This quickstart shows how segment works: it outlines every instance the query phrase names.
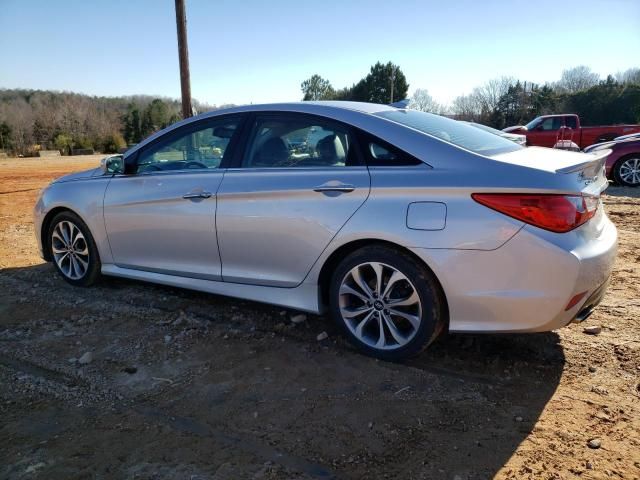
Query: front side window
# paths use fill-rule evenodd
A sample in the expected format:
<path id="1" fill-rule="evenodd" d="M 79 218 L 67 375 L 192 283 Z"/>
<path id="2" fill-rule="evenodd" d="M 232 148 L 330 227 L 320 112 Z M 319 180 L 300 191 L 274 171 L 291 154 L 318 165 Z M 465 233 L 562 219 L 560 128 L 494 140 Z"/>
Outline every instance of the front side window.
<path id="1" fill-rule="evenodd" d="M 541 117 L 537 117 L 525 125 L 528 131 L 532 131 L 539 127 L 540 123 L 542 122 L 542 118 Z"/>
<path id="2" fill-rule="evenodd" d="M 541 130 L 546 131 L 555 131 L 560 129 L 562 125 L 562 118 L 560 117 L 552 117 L 544 120 L 541 125 Z"/>
<path id="3" fill-rule="evenodd" d="M 165 141 L 161 140 L 142 150 L 136 162 L 136 173 L 144 173 L 148 172 L 202 169 L 215 169 L 219 167 L 224 157 L 231 139 L 239 124 L 239 119 L 222 119 L 207 121 L 180 134 L 172 135 Z"/>
<path id="4" fill-rule="evenodd" d="M 466 124 L 441 116 L 418 111 L 397 109 L 398 110 L 387 110 L 376 113 L 375 115 L 422 132 L 460 147 L 482 155 L 492 155 L 514 151 L 524 148 L 509 140 Z"/>
<path id="5" fill-rule="evenodd" d="M 342 167 L 356 164 L 352 138 L 347 129 L 337 124 L 312 117 L 284 117 L 270 116 L 268 117 L 258 117 L 253 127 L 253 132 L 243 160 L 243 167 L 250 168 L 330 167 Z"/>

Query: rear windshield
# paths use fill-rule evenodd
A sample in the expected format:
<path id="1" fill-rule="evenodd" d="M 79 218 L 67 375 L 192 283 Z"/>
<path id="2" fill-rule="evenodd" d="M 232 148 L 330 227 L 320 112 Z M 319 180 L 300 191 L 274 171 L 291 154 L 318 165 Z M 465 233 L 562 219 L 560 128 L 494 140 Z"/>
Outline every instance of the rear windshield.
<path id="1" fill-rule="evenodd" d="M 376 113 L 375 115 L 398 123 L 407 126 L 476 153 L 487 156 L 510 152 L 524 148 L 515 143 L 500 136 L 460 122 L 441 116 L 413 110 L 387 110 Z"/>

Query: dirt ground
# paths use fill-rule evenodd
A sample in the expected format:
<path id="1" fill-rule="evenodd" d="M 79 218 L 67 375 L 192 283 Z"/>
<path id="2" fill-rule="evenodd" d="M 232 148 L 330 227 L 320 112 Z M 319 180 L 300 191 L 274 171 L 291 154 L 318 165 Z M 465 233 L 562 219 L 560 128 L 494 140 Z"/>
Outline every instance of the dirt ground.
<path id="1" fill-rule="evenodd" d="M 92 478 L 181 479 L 479 479 L 640 479 L 640 190 L 611 187 L 603 201 L 620 234 L 619 254 L 608 296 L 586 324 L 602 326 L 599 336 L 584 334 L 584 324 L 536 335 L 447 335 L 421 356 L 404 365 L 380 362 L 355 353 L 327 318 L 311 317 L 301 324 L 292 323 L 289 311 L 250 302 L 112 278 L 88 290 L 70 287 L 37 254 L 30 212 L 39 189 L 57 175 L 97 165 L 98 158 L 0 159 L 0 477 L 58 479 Z M 590 448 L 589 441 L 598 440 L 600 448 Z M 315 340 L 325 330 L 328 340 Z"/>

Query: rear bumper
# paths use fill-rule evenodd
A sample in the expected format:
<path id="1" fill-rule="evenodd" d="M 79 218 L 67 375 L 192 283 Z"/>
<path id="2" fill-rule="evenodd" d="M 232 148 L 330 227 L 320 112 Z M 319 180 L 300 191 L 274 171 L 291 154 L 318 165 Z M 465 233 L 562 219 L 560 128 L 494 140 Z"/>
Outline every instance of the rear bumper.
<path id="1" fill-rule="evenodd" d="M 441 282 L 447 298 L 450 317 L 449 331 L 480 332 L 541 332 L 563 327 L 599 303 L 603 296 L 614 264 L 617 248 L 617 230 L 602 211 L 596 220 L 568 234 L 553 234 L 526 226 L 501 248 L 491 251 L 413 249 L 413 251 L 429 265 Z M 568 303 L 576 294 L 587 292 L 577 304 L 567 310 Z"/>

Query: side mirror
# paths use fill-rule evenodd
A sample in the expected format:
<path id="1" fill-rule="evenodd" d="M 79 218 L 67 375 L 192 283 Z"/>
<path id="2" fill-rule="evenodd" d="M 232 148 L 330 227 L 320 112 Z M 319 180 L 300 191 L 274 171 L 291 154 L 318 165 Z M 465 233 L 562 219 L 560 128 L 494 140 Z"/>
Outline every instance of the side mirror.
<path id="1" fill-rule="evenodd" d="M 103 158 L 99 164 L 103 174 L 104 175 L 120 174 L 124 173 L 124 166 L 123 155 L 114 155 Z"/>

